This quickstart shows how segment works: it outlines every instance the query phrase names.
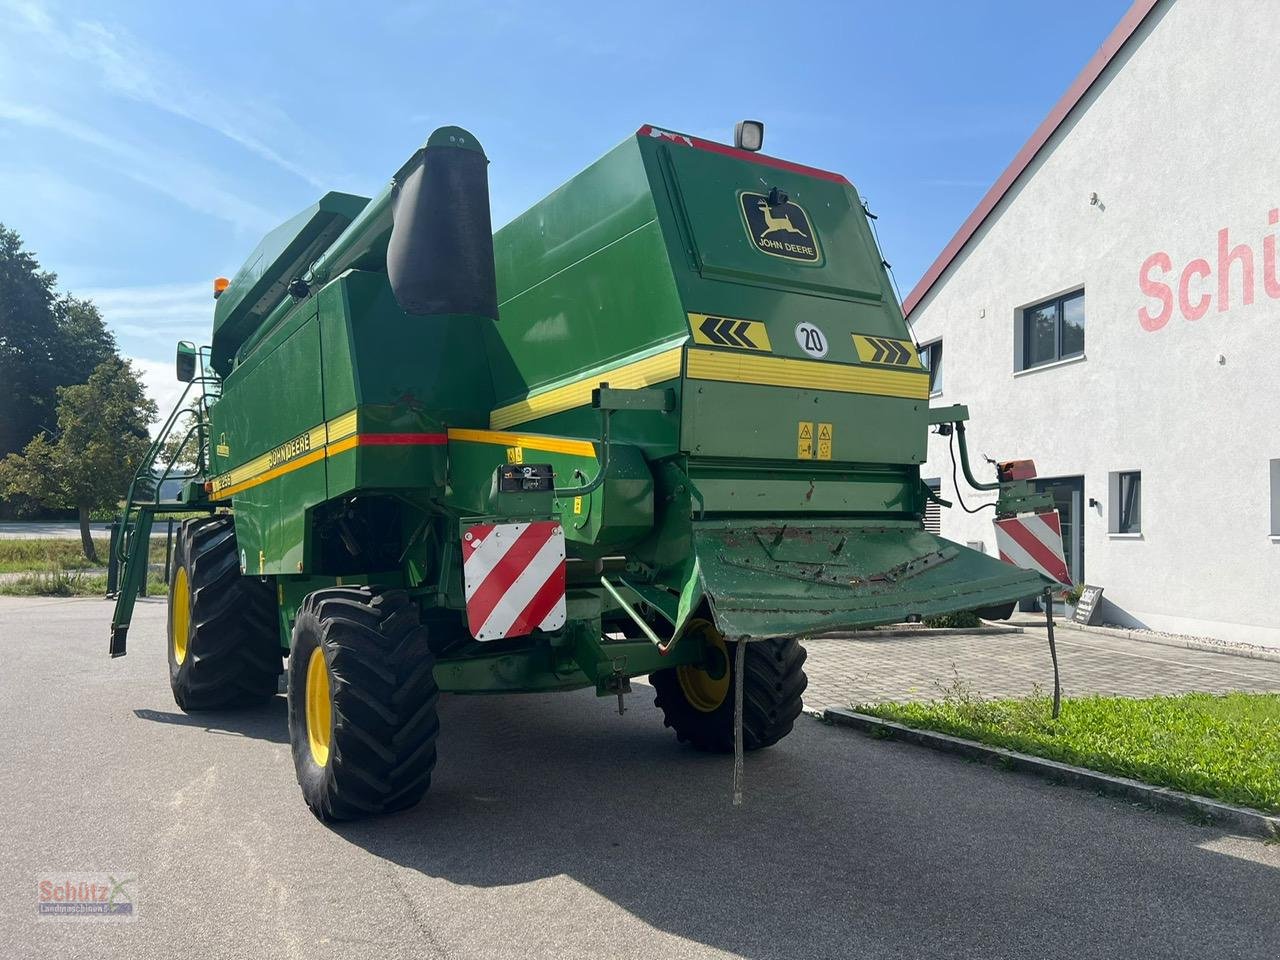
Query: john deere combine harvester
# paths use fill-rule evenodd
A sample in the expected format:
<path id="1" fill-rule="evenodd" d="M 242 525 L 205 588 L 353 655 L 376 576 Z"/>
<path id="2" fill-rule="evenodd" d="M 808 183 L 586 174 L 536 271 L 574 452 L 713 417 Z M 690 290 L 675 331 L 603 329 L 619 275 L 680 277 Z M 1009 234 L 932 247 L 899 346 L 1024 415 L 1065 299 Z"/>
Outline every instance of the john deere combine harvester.
<path id="1" fill-rule="evenodd" d="M 975 609 L 997 614 L 1044 589 L 1045 579 L 926 533 L 921 522 L 930 492 L 919 477 L 929 429 L 963 422 L 964 408 L 929 409 L 927 382 L 854 187 L 842 176 L 647 126 L 493 236 L 484 152 L 472 134 L 453 126 L 437 130 L 374 200 L 333 192 L 267 236 L 232 281 L 218 281 L 211 347 L 178 346 L 179 377 L 190 384 L 165 433 L 186 436 L 199 451 L 177 502 L 157 501 L 155 454 L 143 464 L 126 508 L 125 570 L 112 628 L 111 655 L 121 655 L 156 513 L 203 511 L 209 516 L 183 522 L 169 587 L 169 672 L 176 703 L 185 710 L 222 708 L 275 694 L 286 669 L 292 754 L 306 802 L 320 818 L 341 819 L 404 808 L 424 795 L 435 763 L 438 694 L 594 689 L 621 702 L 632 677 L 649 674 L 666 722 L 680 739 L 711 752 L 766 747 L 788 734 L 801 706 L 805 635 Z M 1043 507 L 1022 480 L 997 480 L 1003 514 Z"/>

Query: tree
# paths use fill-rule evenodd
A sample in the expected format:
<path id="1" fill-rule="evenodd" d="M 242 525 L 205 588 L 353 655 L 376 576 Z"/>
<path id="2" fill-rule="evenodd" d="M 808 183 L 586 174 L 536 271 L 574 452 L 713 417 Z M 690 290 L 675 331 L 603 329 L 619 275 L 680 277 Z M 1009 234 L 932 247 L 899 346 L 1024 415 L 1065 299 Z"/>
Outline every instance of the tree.
<path id="1" fill-rule="evenodd" d="M 116 353 L 116 344 L 93 303 L 56 292 L 56 274 L 41 269 L 35 255 L 24 249 L 19 234 L 0 225 L 0 457 L 22 448 L 35 435 L 53 428 L 58 386 L 85 382 L 96 367 Z"/>
<path id="2" fill-rule="evenodd" d="M 77 509 L 85 558 L 96 564 L 98 560 L 89 529 L 90 511 L 112 507 L 122 496 L 150 445 L 148 425 L 156 416 L 156 404 L 147 398 L 131 363 L 114 356 L 96 366 L 86 383 L 58 388 L 56 440 L 40 434 L 30 441 L 21 454 L 9 454 L 0 464 L 0 494 L 23 497 L 43 506 Z"/>

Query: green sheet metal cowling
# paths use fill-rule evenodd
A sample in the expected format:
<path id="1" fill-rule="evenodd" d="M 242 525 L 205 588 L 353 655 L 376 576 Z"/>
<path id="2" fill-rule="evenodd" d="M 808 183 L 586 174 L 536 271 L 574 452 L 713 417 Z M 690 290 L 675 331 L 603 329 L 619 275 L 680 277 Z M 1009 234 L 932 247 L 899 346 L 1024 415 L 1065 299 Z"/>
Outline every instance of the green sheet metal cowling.
<path id="1" fill-rule="evenodd" d="M 739 519 L 695 522 L 692 541 L 703 589 L 718 628 L 730 639 L 759 640 L 873 626 L 956 611 L 998 607 L 1044 590 L 1044 578 L 935 536 L 909 521 L 833 521 L 745 522 Z"/>

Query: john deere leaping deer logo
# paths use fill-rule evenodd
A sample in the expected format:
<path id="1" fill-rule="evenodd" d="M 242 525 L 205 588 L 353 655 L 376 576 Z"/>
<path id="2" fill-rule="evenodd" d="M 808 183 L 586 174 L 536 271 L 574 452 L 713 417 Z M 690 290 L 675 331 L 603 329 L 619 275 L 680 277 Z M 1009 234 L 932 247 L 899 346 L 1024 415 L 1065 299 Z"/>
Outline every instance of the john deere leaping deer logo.
<path id="1" fill-rule="evenodd" d="M 783 232 L 799 234 L 803 238 L 808 239 L 808 235 L 793 224 L 784 206 L 777 208 L 782 211 L 780 215 L 774 213 L 766 198 L 757 201 L 756 206 L 761 212 L 767 228 L 761 233 L 761 239 L 775 232 Z"/>
<path id="2" fill-rule="evenodd" d="M 750 192 L 740 193 L 740 204 L 746 230 L 756 248 L 764 254 L 814 264 L 821 259 L 820 247 L 807 214 L 802 207 L 777 188 L 772 188 L 768 195 Z"/>

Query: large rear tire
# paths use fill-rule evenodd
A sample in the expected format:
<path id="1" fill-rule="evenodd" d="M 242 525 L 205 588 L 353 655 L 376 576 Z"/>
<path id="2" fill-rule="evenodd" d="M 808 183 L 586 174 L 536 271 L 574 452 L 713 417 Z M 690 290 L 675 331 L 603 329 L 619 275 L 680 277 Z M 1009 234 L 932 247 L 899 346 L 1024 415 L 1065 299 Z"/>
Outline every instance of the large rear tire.
<path id="1" fill-rule="evenodd" d="M 417 803 L 429 787 L 436 756 L 438 690 L 427 629 L 420 624 L 417 607 L 403 591 L 368 588 L 328 588 L 306 596 L 294 626 L 288 676 L 289 732 L 297 779 L 309 808 L 322 821 L 348 820 L 405 809 Z"/>
<path id="2" fill-rule="evenodd" d="M 260 701 L 276 694 L 282 665 L 276 598 L 270 583 L 241 575 L 233 518 L 224 515 L 184 521 L 179 532 L 170 576 L 168 614 L 168 657 L 171 688 L 177 705 L 185 711 L 211 710 Z"/>
<path id="3" fill-rule="evenodd" d="M 664 724 L 674 730 L 680 742 L 688 742 L 701 751 L 724 753 L 733 751 L 734 675 L 736 644 L 726 642 L 710 622 L 698 619 L 689 624 L 688 632 L 701 635 L 712 656 L 705 666 L 689 665 L 665 669 L 649 675 L 656 694 L 655 703 L 664 714 Z M 789 733 L 802 708 L 802 696 L 808 680 L 802 668 L 808 654 L 795 638 L 749 642 L 744 655 L 743 749 L 756 750 L 773 745 Z"/>

